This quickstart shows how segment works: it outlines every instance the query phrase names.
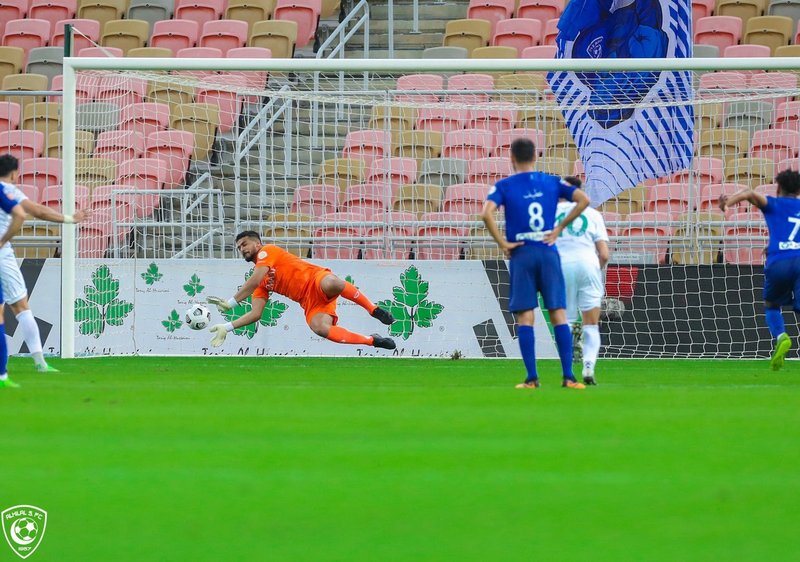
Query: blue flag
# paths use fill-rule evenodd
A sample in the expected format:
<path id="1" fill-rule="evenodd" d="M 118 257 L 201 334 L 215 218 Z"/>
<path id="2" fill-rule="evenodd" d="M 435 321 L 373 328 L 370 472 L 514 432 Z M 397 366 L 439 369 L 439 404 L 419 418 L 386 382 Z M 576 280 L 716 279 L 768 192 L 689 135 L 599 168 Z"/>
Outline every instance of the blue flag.
<path id="1" fill-rule="evenodd" d="M 594 207 L 645 180 L 662 177 L 690 167 L 694 143 L 691 72 L 650 72 L 552 72 L 548 77 L 551 88 L 564 114 L 565 120 L 578 148 L 586 174 L 586 187 Z M 691 0 L 571 0 L 559 20 L 557 42 L 559 58 L 683 58 L 692 57 Z"/>

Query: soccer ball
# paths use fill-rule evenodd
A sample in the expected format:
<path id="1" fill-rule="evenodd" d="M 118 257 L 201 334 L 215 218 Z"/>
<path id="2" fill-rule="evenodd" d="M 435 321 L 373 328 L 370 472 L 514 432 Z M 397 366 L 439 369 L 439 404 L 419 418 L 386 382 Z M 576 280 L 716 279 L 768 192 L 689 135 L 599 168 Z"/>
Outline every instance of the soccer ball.
<path id="1" fill-rule="evenodd" d="M 30 518 L 24 517 L 16 521 L 13 525 L 13 536 L 19 537 L 19 539 L 26 543 L 32 542 L 38 534 L 38 526 L 34 520 Z"/>
<path id="2" fill-rule="evenodd" d="M 195 304 L 187 311 L 185 316 L 186 324 L 193 330 L 201 330 L 206 328 L 211 322 L 211 313 L 209 309 L 199 304 Z"/>

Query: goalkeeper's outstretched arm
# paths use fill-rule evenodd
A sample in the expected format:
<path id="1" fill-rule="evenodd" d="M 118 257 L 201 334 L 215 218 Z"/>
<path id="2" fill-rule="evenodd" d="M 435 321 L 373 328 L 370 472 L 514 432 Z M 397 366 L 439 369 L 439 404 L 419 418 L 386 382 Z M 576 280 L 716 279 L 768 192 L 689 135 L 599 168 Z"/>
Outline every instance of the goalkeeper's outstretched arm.
<path id="1" fill-rule="evenodd" d="M 257 322 L 262 316 L 267 300 L 263 298 L 254 298 L 252 301 L 252 309 L 242 316 L 228 323 L 214 325 L 209 328 L 213 335 L 211 342 L 213 347 L 218 347 L 224 343 L 228 333 L 238 328 Z"/>

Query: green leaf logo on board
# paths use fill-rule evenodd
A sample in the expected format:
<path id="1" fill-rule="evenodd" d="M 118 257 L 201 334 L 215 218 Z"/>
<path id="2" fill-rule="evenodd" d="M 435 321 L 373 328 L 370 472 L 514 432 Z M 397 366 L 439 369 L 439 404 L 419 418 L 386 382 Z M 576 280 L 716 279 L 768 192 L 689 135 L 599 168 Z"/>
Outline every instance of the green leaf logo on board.
<path id="1" fill-rule="evenodd" d="M 273 327 L 277 325 L 279 319 L 288 308 L 287 304 L 271 299 L 267 301 L 259 322 L 240 327 L 233 330 L 233 334 L 245 336 L 248 339 L 252 339 L 257 332 L 259 324 L 265 327 Z M 227 321 L 231 322 L 247 314 L 252 308 L 252 297 L 248 296 L 245 300 L 238 303 L 235 307 L 228 311 L 223 313 L 223 315 Z M 245 281 L 253 274 L 253 268 L 245 274 Z"/>
<path id="2" fill-rule="evenodd" d="M 93 273 L 91 278 L 92 284 L 84 287 L 85 298 L 77 298 L 75 302 L 75 321 L 79 323 L 79 334 L 84 335 L 94 335 L 97 339 L 104 331 L 106 325 L 118 327 L 122 325 L 126 316 L 133 310 L 133 304 L 119 299 L 119 281 L 113 278 L 109 268 L 105 265 L 100 267 Z"/>
<path id="3" fill-rule="evenodd" d="M 195 274 L 193 274 L 188 284 L 183 285 L 183 288 L 188 297 L 193 297 L 197 295 L 202 292 L 205 287 L 204 285 L 200 284 L 200 278 Z"/>
<path id="4" fill-rule="evenodd" d="M 158 267 L 155 263 L 151 263 L 146 271 L 141 274 L 141 277 L 144 279 L 145 283 L 149 286 L 161 280 L 163 276 L 159 271 Z"/>
<path id="5" fill-rule="evenodd" d="M 427 299 L 429 288 L 429 283 L 423 280 L 416 266 L 410 266 L 400 277 L 401 286 L 393 287 L 393 299 L 377 302 L 378 306 L 387 310 L 394 316 L 395 321 L 389 328 L 390 335 L 399 336 L 406 340 L 410 337 L 416 328 L 431 328 L 434 321 L 443 310 L 443 306 Z"/>
<path id="6" fill-rule="evenodd" d="M 167 332 L 171 333 L 180 328 L 184 324 L 181 320 L 180 316 L 177 311 L 173 309 L 167 319 L 161 322 L 167 331 Z"/>

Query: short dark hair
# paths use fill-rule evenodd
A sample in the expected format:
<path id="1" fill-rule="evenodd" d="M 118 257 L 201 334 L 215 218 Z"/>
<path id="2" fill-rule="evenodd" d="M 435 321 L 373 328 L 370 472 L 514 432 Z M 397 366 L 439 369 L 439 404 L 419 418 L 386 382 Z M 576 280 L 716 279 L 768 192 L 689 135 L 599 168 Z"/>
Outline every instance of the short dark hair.
<path id="1" fill-rule="evenodd" d="M 0 156 L 0 177 L 4 177 L 7 176 L 13 172 L 18 170 L 19 164 L 17 158 L 10 154 L 4 154 Z"/>
<path id="2" fill-rule="evenodd" d="M 510 148 L 511 154 L 517 163 L 523 164 L 533 162 L 535 155 L 535 147 L 533 142 L 527 138 L 516 138 L 511 144 Z"/>
<path id="3" fill-rule="evenodd" d="M 800 193 L 800 173 L 791 169 L 787 169 L 777 174 L 775 181 L 782 192 L 789 194 L 796 194 Z"/>
<path id="4" fill-rule="evenodd" d="M 579 178 L 572 176 L 567 176 L 563 178 L 565 182 L 569 183 L 572 186 L 577 188 L 581 188 L 582 184 L 582 182 Z"/>
<path id="5" fill-rule="evenodd" d="M 260 243 L 261 239 L 259 234 L 255 231 L 251 230 L 246 230 L 248 231 L 243 231 L 238 234 L 235 238 L 235 243 L 244 238 L 252 238 L 258 240 Z"/>

